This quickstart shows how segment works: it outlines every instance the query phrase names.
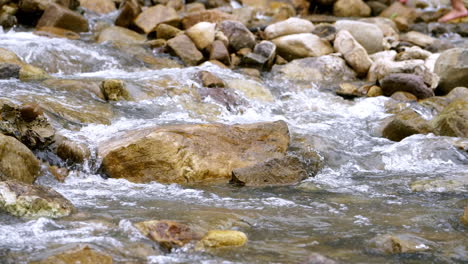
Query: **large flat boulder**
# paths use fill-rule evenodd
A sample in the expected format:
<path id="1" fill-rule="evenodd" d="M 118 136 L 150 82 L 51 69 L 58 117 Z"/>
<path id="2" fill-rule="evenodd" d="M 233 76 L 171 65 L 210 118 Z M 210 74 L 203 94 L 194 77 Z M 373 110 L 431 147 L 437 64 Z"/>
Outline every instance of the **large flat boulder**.
<path id="1" fill-rule="evenodd" d="M 0 133 L 0 181 L 9 180 L 15 180 L 27 183 L 33 183 L 39 174 L 40 170 L 40 165 L 38 160 L 30 150 L 24 145 L 13 137 L 5 136 Z"/>
<path id="2" fill-rule="evenodd" d="M 208 124 L 164 126 L 129 132 L 125 135 L 101 144 L 98 150 L 99 154 L 102 159 L 102 169 L 109 176 L 115 178 L 125 178 L 134 182 L 144 182 L 157 181 L 163 183 L 227 183 L 231 179 L 232 171 L 238 168 L 248 167 L 272 158 L 283 158 L 290 142 L 287 124 L 283 121 L 271 122 L 237 125 Z"/>

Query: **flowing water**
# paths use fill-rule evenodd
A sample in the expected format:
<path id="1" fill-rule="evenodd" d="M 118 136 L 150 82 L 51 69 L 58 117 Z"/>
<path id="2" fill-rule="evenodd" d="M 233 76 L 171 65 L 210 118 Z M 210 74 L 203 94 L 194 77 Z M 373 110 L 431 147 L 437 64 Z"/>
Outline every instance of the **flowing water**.
<path id="1" fill-rule="evenodd" d="M 197 67 L 162 69 L 148 66 L 127 50 L 114 48 L 111 44 L 98 44 L 85 40 L 49 39 L 18 30 L 0 34 L 0 46 L 12 50 L 27 62 L 43 68 L 59 80 L 98 81 L 110 78 L 124 79 L 136 100 L 107 103 L 88 90 L 66 90 L 41 82 L 0 81 L 0 98 L 8 98 L 17 103 L 35 101 L 52 108 L 58 105 L 65 109 L 57 116 L 49 115 L 57 131 L 76 141 L 86 143 L 93 152 L 91 159 L 81 166 L 75 166 L 64 183 L 58 182 L 45 170 L 38 184 L 50 186 L 68 198 L 79 212 L 67 218 L 53 220 L 42 218 L 34 220 L 20 219 L 0 213 L 0 256 L 12 263 L 25 263 L 64 245 L 83 243 L 91 244 L 112 255 L 116 263 L 299 263 L 314 251 L 347 263 L 468 263 L 468 229 L 460 224 L 459 218 L 468 202 L 467 188 L 468 168 L 468 154 L 454 147 L 453 142 L 461 139 L 418 134 L 396 143 L 378 136 L 380 123 L 386 117 L 385 106 L 389 98 L 362 98 L 350 101 L 318 88 L 313 83 L 297 84 L 263 73 L 261 80 L 209 64 Z M 148 184 L 135 184 L 122 179 L 105 179 L 98 174 L 99 160 L 95 153 L 98 143 L 136 128 L 165 124 L 221 122 L 226 124 L 247 123 L 281 120 L 287 121 L 292 137 L 292 144 L 297 148 L 316 150 L 323 159 L 324 167 L 319 173 L 296 186 L 255 188 L 226 186 L 197 186 L 165 185 L 155 182 Z M 196 252 L 190 245 L 169 253 L 159 249 L 156 244 L 140 235 L 131 223 L 152 219 L 168 219 L 185 223 L 197 230 L 234 229 L 248 234 L 249 240 L 245 247 Z M 195 92 L 204 90 L 195 79 L 200 70 L 212 71 L 227 81 L 234 80 L 267 87 L 272 93 L 273 101 L 241 91 L 232 91 L 236 103 L 226 103 L 209 96 L 200 96 Z M 369 245 L 369 240 L 380 234 L 413 234 L 430 241 L 431 251 L 411 254 L 384 255 L 374 252 Z M 463 183 L 453 190 L 436 188 L 428 192 L 411 192 L 410 185 L 413 181 L 426 179 L 449 179 Z M 429 119 L 432 113 L 415 104 L 411 106 Z M 84 119 L 96 120 L 90 124 L 82 124 Z"/>

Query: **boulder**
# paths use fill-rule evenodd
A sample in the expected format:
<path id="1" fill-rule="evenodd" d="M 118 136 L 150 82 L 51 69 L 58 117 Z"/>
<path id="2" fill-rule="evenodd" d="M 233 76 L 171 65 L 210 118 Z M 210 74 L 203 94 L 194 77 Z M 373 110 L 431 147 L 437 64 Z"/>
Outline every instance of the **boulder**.
<path id="1" fill-rule="evenodd" d="M 370 16 L 371 12 L 371 8 L 364 2 L 361 0 L 339 0 L 334 3 L 333 10 L 333 14 L 338 17 L 366 17 Z"/>
<path id="2" fill-rule="evenodd" d="M 228 20 L 222 22 L 218 24 L 219 31 L 223 32 L 226 37 L 228 38 L 230 47 L 237 51 L 243 48 L 249 48 L 253 49 L 256 43 L 255 37 L 242 23 L 237 21 Z"/>
<path id="3" fill-rule="evenodd" d="M 101 83 L 100 87 L 102 92 L 104 96 L 107 101 L 132 100 L 131 99 L 131 97 L 126 87 L 124 82 L 122 80 L 114 79 L 108 79 L 110 80 L 105 80 Z"/>
<path id="4" fill-rule="evenodd" d="M 139 34 L 136 32 L 123 27 L 116 26 L 112 26 L 106 28 L 100 32 L 98 37 L 97 42 L 100 43 L 108 41 L 120 44 L 143 44 L 146 40 L 146 36 Z"/>
<path id="5" fill-rule="evenodd" d="M 73 162 L 74 163 L 81 163 L 83 162 L 90 157 L 91 154 L 89 149 L 85 144 L 81 143 L 77 143 L 65 138 L 61 138 L 57 143 L 56 152 L 58 156 L 64 160 Z"/>
<path id="6" fill-rule="evenodd" d="M 138 0 L 125 0 L 123 4 L 120 8 L 120 12 L 118 16 L 115 21 L 115 25 L 118 26 L 127 28 L 133 25 L 134 23 L 135 18 L 142 12 L 141 8 L 138 2 Z"/>
<path id="7" fill-rule="evenodd" d="M 436 40 L 436 39 L 425 34 L 419 32 L 413 31 L 409 32 L 401 35 L 400 38 L 401 41 L 405 41 L 421 47 L 424 48 L 433 45 L 433 44 Z"/>
<path id="8" fill-rule="evenodd" d="M 15 180 L 26 183 L 33 183 L 39 175 L 40 171 L 40 163 L 33 153 L 24 145 L 13 137 L 7 136 L 0 134 L 0 181 Z"/>
<path id="9" fill-rule="evenodd" d="M 300 34 L 288 35 L 271 40 L 276 45 L 278 54 L 285 59 L 290 60 L 300 58 L 313 57 L 317 57 L 329 54 L 333 52 L 333 49 L 329 42 L 321 39 L 317 36 L 313 34 L 309 33 L 304 33 Z"/>
<path id="10" fill-rule="evenodd" d="M 199 73 L 199 77 L 203 85 L 203 86 L 211 88 L 221 88 L 225 86 L 225 85 L 224 81 L 214 74 L 210 72 L 206 71 L 200 71 Z"/>
<path id="11" fill-rule="evenodd" d="M 434 96 L 434 92 L 425 84 L 422 77 L 414 74 L 400 73 L 396 73 L 388 75 L 380 81 L 380 85 L 385 96 L 389 96 L 398 91 L 402 91 L 410 93 L 416 96 L 417 98 L 422 99 Z"/>
<path id="12" fill-rule="evenodd" d="M 29 13 L 40 13 L 44 12 L 47 8 L 49 4 L 54 4 L 54 3 L 62 6 L 66 8 L 75 9 L 80 4 L 75 0 L 23 0 L 19 1 L 15 1 L 18 2 L 18 7 L 22 12 Z"/>
<path id="13" fill-rule="evenodd" d="M 371 250 L 379 253 L 390 254 L 412 253 L 416 253 L 420 252 L 429 251 L 436 247 L 436 244 L 433 242 L 417 236 L 410 234 L 387 234 L 383 235 L 379 235 L 370 241 Z"/>
<path id="14" fill-rule="evenodd" d="M 337 33 L 334 43 L 334 47 L 335 51 L 341 53 L 346 61 L 356 72 L 360 76 L 365 76 L 367 73 L 372 63 L 366 51 L 353 37 L 347 30 L 342 30 Z"/>
<path id="15" fill-rule="evenodd" d="M 308 177 L 307 173 L 299 159 L 296 157 L 287 156 L 279 159 L 273 159 L 247 167 L 234 169 L 232 173 L 232 178 L 230 183 L 240 186 L 261 186 L 284 185 L 296 184 Z"/>
<path id="16" fill-rule="evenodd" d="M 156 35 L 158 39 L 161 39 L 168 40 L 175 37 L 182 32 L 181 30 L 173 26 L 166 24 L 159 24 L 156 28 Z"/>
<path id="17" fill-rule="evenodd" d="M 211 230 L 201 239 L 197 246 L 203 248 L 212 248 L 233 247 L 237 247 L 242 246 L 246 244 L 248 239 L 246 235 L 243 232 L 230 230 Z"/>
<path id="18" fill-rule="evenodd" d="M 47 27 L 56 27 L 65 29 L 73 31 L 78 33 L 81 32 L 87 32 L 89 28 L 88 21 L 84 17 L 79 14 L 61 6 L 56 4 L 50 4 L 44 12 L 37 24 L 36 28 Z"/>
<path id="19" fill-rule="evenodd" d="M 468 100 L 465 98 L 461 98 L 451 102 L 441 113 L 432 120 L 432 124 L 436 133 L 437 134 L 442 136 L 461 137 L 468 137 Z"/>
<path id="20" fill-rule="evenodd" d="M 195 45 L 187 35 L 181 34 L 167 41 L 168 46 L 174 51 L 176 55 L 180 57 L 185 64 L 189 66 L 193 66 L 197 65 L 204 59 L 203 54 L 199 51 Z"/>
<path id="21" fill-rule="evenodd" d="M 180 19 L 177 13 L 173 8 L 162 5 L 156 5 L 146 9 L 135 18 L 134 23 L 137 27 L 141 29 L 145 34 L 147 34 L 155 30 L 156 26 L 162 23 L 170 24 L 174 24 L 178 23 Z"/>
<path id="22" fill-rule="evenodd" d="M 79 0 L 80 4 L 80 6 L 98 14 L 106 14 L 112 12 L 116 10 L 116 8 L 115 4 L 113 0 Z"/>
<path id="23" fill-rule="evenodd" d="M 445 94 L 449 92 L 454 88 L 460 86 L 468 86 L 468 49 L 458 48 L 447 50 L 440 55 L 436 62 L 434 71 L 440 78 L 439 85 L 437 89 Z"/>
<path id="24" fill-rule="evenodd" d="M 6 135 L 13 136 L 32 149 L 37 148 L 42 148 L 46 147 L 52 143 L 55 130 L 44 115 L 42 109 L 36 104 L 27 104 L 20 106 L 7 104 L 3 104 L 0 109 L 1 116 L 0 121 L 0 132 Z"/>
<path id="25" fill-rule="evenodd" d="M 52 38 L 66 38 L 71 40 L 75 40 L 80 39 L 80 35 L 77 33 L 70 30 L 68 30 L 56 27 L 40 27 L 42 28 L 37 28 L 33 33 L 37 35 Z"/>
<path id="26" fill-rule="evenodd" d="M 227 183 L 231 178 L 233 169 L 251 166 L 269 159 L 283 157 L 289 144 L 289 134 L 287 124 L 282 121 L 264 123 L 257 123 L 245 125 L 225 125 L 217 124 L 165 126 L 130 132 L 123 136 L 100 145 L 98 152 L 103 159 L 102 168 L 107 175 L 114 178 L 125 178 L 134 182 L 144 182 L 157 181 L 163 183 Z"/>
<path id="27" fill-rule="evenodd" d="M 70 263 L 89 264 L 112 264 L 113 260 L 111 256 L 100 252 L 94 249 L 87 245 L 83 245 L 75 246 L 74 245 L 72 249 L 68 246 L 61 248 L 62 252 L 54 255 L 49 256 L 46 258 L 41 260 L 28 262 L 30 264 L 66 264 Z"/>
<path id="28" fill-rule="evenodd" d="M 4 181 L 0 183 L 0 210 L 5 211 L 12 215 L 19 217 L 34 218 L 44 217 L 53 218 L 58 218 L 70 215 L 74 209 L 73 205 L 59 193 L 47 187 L 18 182 L 19 181 Z"/>
<path id="29" fill-rule="evenodd" d="M 410 109 L 406 109 L 389 118 L 382 132 L 382 136 L 393 141 L 400 141 L 405 138 L 412 135 L 417 134 L 427 134 L 433 131 L 429 123 L 429 122 L 422 118 L 419 114 L 414 111 Z"/>
<path id="30" fill-rule="evenodd" d="M 190 37 L 193 42 L 199 50 L 203 50 L 209 46 L 214 42 L 215 38 L 215 32 L 216 24 L 207 22 L 200 22 L 190 28 L 186 30 L 185 34 Z"/>
<path id="31" fill-rule="evenodd" d="M 204 11 L 196 12 L 192 13 L 188 13 L 182 20 L 182 24 L 184 29 L 187 29 L 200 22 L 221 23 L 219 22 L 230 20 L 230 21 L 235 20 L 236 20 L 236 18 L 230 14 L 228 14 L 218 10 L 206 10 Z"/>
<path id="32" fill-rule="evenodd" d="M 340 20 L 335 23 L 335 27 L 337 31 L 344 30 L 349 31 L 354 38 L 365 48 L 368 54 L 372 54 L 383 50 L 383 33 L 381 29 L 377 26 L 373 24 L 363 22 L 346 20 Z"/>
<path id="33" fill-rule="evenodd" d="M 310 21 L 303 19 L 292 17 L 292 18 L 272 24 L 265 28 L 264 32 L 266 38 L 270 40 L 282 36 L 302 33 L 311 33 L 314 29 L 314 25 Z"/>
<path id="34" fill-rule="evenodd" d="M 158 243 L 164 248 L 170 250 L 175 247 L 181 247 L 193 240 L 198 240 L 202 237 L 195 232 L 191 230 L 189 226 L 172 221 L 166 220 L 150 220 L 152 221 L 147 221 L 136 223 L 135 226 L 143 235 Z"/>
<path id="35" fill-rule="evenodd" d="M 330 83 L 334 83 L 344 81 L 356 80 L 356 73 L 346 65 L 346 63 L 342 58 L 331 55 L 326 55 L 326 56 L 306 58 L 294 60 L 284 65 L 275 65 L 272 69 L 272 74 L 275 78 L 286 79 L 293 81 L 301 81 L 321 83 L 325 82 Z"/>
<path id="36" fill-rule="evenodd" d="M 225 45 L 222 41 L 218 40 L 215 40 L 211 46 L 210 48 L 210 52 L 209 59 L 212 60 L 217 60 L 227 65 L 231 64 L 230 56 L 228 51 Z"/>
<path id="37" fill-rule="evenodd" d="M 19 79 L 20 69 L 22 68 L 18 65 L 9 63 L 0 63 L 0 79 L 5 79 L 14 78 Z"/>

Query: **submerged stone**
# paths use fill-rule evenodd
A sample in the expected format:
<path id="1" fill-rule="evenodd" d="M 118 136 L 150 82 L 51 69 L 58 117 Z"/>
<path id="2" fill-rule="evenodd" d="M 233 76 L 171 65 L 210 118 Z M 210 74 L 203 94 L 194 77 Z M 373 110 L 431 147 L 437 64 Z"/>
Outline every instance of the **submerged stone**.
<path id="1" fill-rule="evenodd" d="M 417 134 L 426 134 L 432 132 L 432 129 L 428 121 L 424 120 L 421 116 L 414 111 L 410 109 L 406 109 L 402 111 L 391 117 L 389 122 L 385 126 L 382 132 L 383 137 L 387 138 L 393 141 L 400 141 L 405 138 L 412 135 Z"/>
<path id="2" fill-rule="evenodd" d="M 74 211 L 74 206 L 60 194 L 52 189 L 47 187 L 27 184 L 14 181 L 5 181 L 0 183 L 0 209 L 18 217 L 35 218 L 43 217 L 58 218 L 70 215 Z"/>
<path id="3" fill-rule="evenodd" d="M 211 230 L 202 238 L 197 247 L 206 248 L 212 248 L 233 247 L 237 247 L 242 246 L 246 244 L 248 239 L 246 235 L 243 232 L 230 230 Z"/>
<path id="4" fill-rule="evenodd" d="M 94 249 L 87 245 L 80 245 L 71 249 L 67 246 L 66 249 L 63 249 L 64 252 L 53 255 L 41 260 L 29 262 L 29 264 L 73 264 L 77 263 L 82 264 L 112 264 L 113 260 L 111 256 L 100 252 Z"/>
<path id="5" fill-rule="evenodd" d="M 196 233 L 191 230 L 189 226 L 172 221 L 166 220 L 150 220 L 152 221 L 147 221 L 136 223 L 135 226 L 141 233 L 154 241 L 158 243 L 163 247 L 169 250 L 175 247 L 179 247 L 183 246 L 193 240 L 199 240 L 200 236 Z"/>
<path id="6" fill-rule="evenodd" d="M 370 241 L 371 246 L 372 250 L 378 252 L 378 253 L 391 254 L 412 253 L 416 253 L 420 252 L 429 251 L 435 248 L 436 244 L 433 242 L 417 236 L 410 234 L 394 234 L 396 235 L 389 234 L 381 235 L 376 237 Z"/>
<path id="7" fill-rule="evenodd" d="M 431 179 L 427 180 L 421 180 L 411 183 L 410 187 L 412 191 L 417 192 L 450 192 L 463 191 L 465 185 L 468 185 L 468 180 L 464 181 L 452 180 L 446 180 Z"/>

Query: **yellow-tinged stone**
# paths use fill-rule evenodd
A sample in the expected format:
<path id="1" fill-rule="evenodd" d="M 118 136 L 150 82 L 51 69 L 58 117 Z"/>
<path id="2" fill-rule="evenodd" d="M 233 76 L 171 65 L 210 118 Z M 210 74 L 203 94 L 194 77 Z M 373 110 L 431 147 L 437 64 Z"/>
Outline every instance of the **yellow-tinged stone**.
<path id="1" fill-rule="evenodd" d="M 200 247 L 218 248 L 221 247 L 236 247 L 245 245 L 248 239 L 246 235 L 243 232 L 230 230 L 211 230 L 202 238 L 199 244 Z"/>
<path id="2" fill-rule="evenodd" d="M 227 86 L 232 89 L 240 91 L 248 98 L 257 100 L 265 102 L 271 102 L 275 100 L 269 89 L 265 86 L 258 82 L 249 80 L 237 79 L 227 81 Z"/>
<path id="3" fill-rule="evenodd" d="M 46 79 L 50 77 L 45 71 L 37 67 L 27 64 L 23 64 L 20 70 L 19 76 L 21 81 L 25 81 L 42 80 Z"/>
<path id="4" fill-rule="evenodd" d="M 73 263 L 73 264 L 77 263 L 84 264 L 112 264 L 113 262 L 112 257 L 108 255 L 103 254 L 92 249 L 86 245 L 87 246 L 81 246 L 75 249 L 73 249 L 63 253 L 51 256 L 43 260 L 30 262 L 29 264 L 69 264 Z"/>
<path id="5" fill-rule="evenodd" d="M 373 97 L 382 96 L 383 94 L 381 87 L 375 85 L 371 87 L 370 88 L 367 93 L 368 98 L 369 97 Z"/>
<path id="6" fill-rule="evenodd" d="M 461 220 L 464 224 L 468 226 L 468 206 L 464 208 L 464 212 L 461 218 Z"/>

